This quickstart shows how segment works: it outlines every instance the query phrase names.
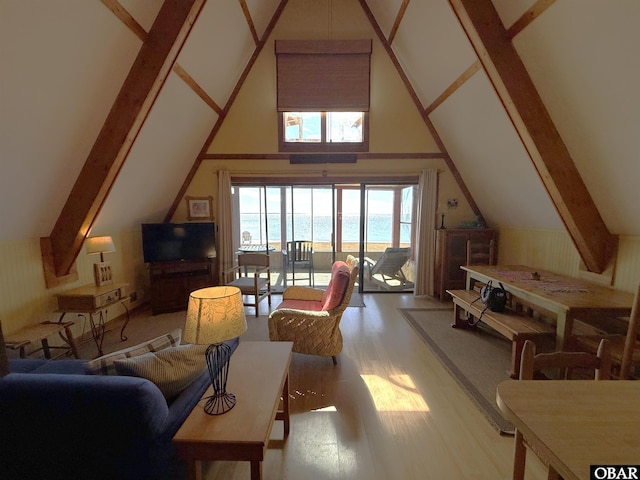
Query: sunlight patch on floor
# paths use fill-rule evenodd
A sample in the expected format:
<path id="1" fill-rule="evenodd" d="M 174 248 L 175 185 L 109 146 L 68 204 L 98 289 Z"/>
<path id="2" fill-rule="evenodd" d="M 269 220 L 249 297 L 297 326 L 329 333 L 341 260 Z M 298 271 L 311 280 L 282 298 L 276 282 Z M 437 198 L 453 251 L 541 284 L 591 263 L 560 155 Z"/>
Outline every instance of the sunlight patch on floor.
<path id="1" fill-rule="evenodd" d="M 362 374 L 361 377 L 366 384 L 377 411 L 382 412 L 428 412 L 429 408 L 423 397 L 417 392 L 415 384 L 409 375 L 405 374 L 390 375 L 387 379 L 377 375 Z"/>

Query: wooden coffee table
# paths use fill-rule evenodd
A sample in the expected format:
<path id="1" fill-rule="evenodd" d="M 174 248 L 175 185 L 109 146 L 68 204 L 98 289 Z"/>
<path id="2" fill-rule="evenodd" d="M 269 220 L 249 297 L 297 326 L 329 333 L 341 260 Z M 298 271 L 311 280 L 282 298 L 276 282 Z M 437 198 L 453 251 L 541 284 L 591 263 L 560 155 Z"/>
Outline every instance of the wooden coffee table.
<path id="1" fill-rule="evenodd" d="M 233 409 L 223 414 L 215 416 L 209 415 L 204 411 L 205 398 L 213 393 L 211 386 L 177 432 L 173 439 L 179 456 L 187 462 L 189 479 L 201 479 L 202 473 L 201 462 L 219 460 L 251 462 L 251 480 L 258 480 L 262 478 L 262 465 L 274 420 L 284 420 L 284 437 L 288 436 L 290 423 L 289 406 L 289 368 L 292 352 L 292 342 L 253 342 L 241 341 L 238 347 L 231 357 L 227 387 L 227 391 L 236 395 L 237 403 Z M 279 410 L 282 396 L 283 409 Z"/>

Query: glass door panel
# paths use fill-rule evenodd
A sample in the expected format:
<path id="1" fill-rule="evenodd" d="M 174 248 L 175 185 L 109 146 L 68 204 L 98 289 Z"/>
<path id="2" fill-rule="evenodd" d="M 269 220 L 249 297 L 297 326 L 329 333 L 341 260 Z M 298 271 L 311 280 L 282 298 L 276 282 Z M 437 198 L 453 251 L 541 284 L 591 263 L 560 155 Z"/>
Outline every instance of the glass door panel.
<path id="1" fill-rule="evenodd" d="M 363 291 L 412 291 L 414 277 L 414 256 L 413 241 L 415 237 L 415 218 L 416 206 L 414 186 L 392 185 L 365 185 L 364 190 L 363 207 L 365 212 L 364 225 L 364 254 L 361 262 L 363 269 Z"/>
<path id="2" fill-rule="evenodd" d="M 348 254 L 361 258 L 364 291 L 413 290 L 416 197 L 417 185 L 340 185 L 295 185 L 234 187 L 238 212 L 238 226 L 234 226 L 234 247 L 238 249 L 264 248 L 269 251 L 272 276 L 272 289 L 279 292 L 291 284 L 310 285 L 320 288 L 326 287 L 330 278 L 331 266 L 335 260 L 346 260 Z M 309 283 L 307 272 L 293 272 L 285 269 L 287 243 L 293 240 L 307 240 L 313 243 L 313 280 Z"/>

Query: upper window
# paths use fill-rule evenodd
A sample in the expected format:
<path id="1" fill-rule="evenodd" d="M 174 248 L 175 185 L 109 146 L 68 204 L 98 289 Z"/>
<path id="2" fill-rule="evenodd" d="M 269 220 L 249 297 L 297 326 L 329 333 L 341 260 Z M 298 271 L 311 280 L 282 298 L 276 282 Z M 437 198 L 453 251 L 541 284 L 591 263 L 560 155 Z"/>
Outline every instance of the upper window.
<path id="1" fill-rule="evenodd" d="M 359 151 L 366 150 L 366 112 L 282 112 L 280 124 L 280 150 L 285 151 Z"/>
<path id="2" fill-rule="evenodd" d="M 314 40 L 310 41 L 276 40 L 279 145 L 281 151 L 310 152 L 351 152 L 368 150 L 369 75 L 370 71 L 371 40 Z"/>

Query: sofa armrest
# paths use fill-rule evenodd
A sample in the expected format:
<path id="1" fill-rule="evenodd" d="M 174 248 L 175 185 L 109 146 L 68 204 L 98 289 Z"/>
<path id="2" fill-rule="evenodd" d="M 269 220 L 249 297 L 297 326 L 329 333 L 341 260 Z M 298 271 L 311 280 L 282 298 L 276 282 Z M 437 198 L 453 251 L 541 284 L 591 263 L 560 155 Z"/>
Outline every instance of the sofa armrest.
<path id="1" fill-rule="evenodd" d="M 3 460 L 0 464 L 0 478 L 13 478 L 18 471 L 21 478 L 45 478 L 56 471 L 56 478 L 143 478 L 154 464 L 160 450 L 158 441 L 169 412 L 165 399 L 159 389 L 148 380 L 130 377 L 25 373 L 11 373 L 0 380 L 0 443 L 3 447 Z"/>

